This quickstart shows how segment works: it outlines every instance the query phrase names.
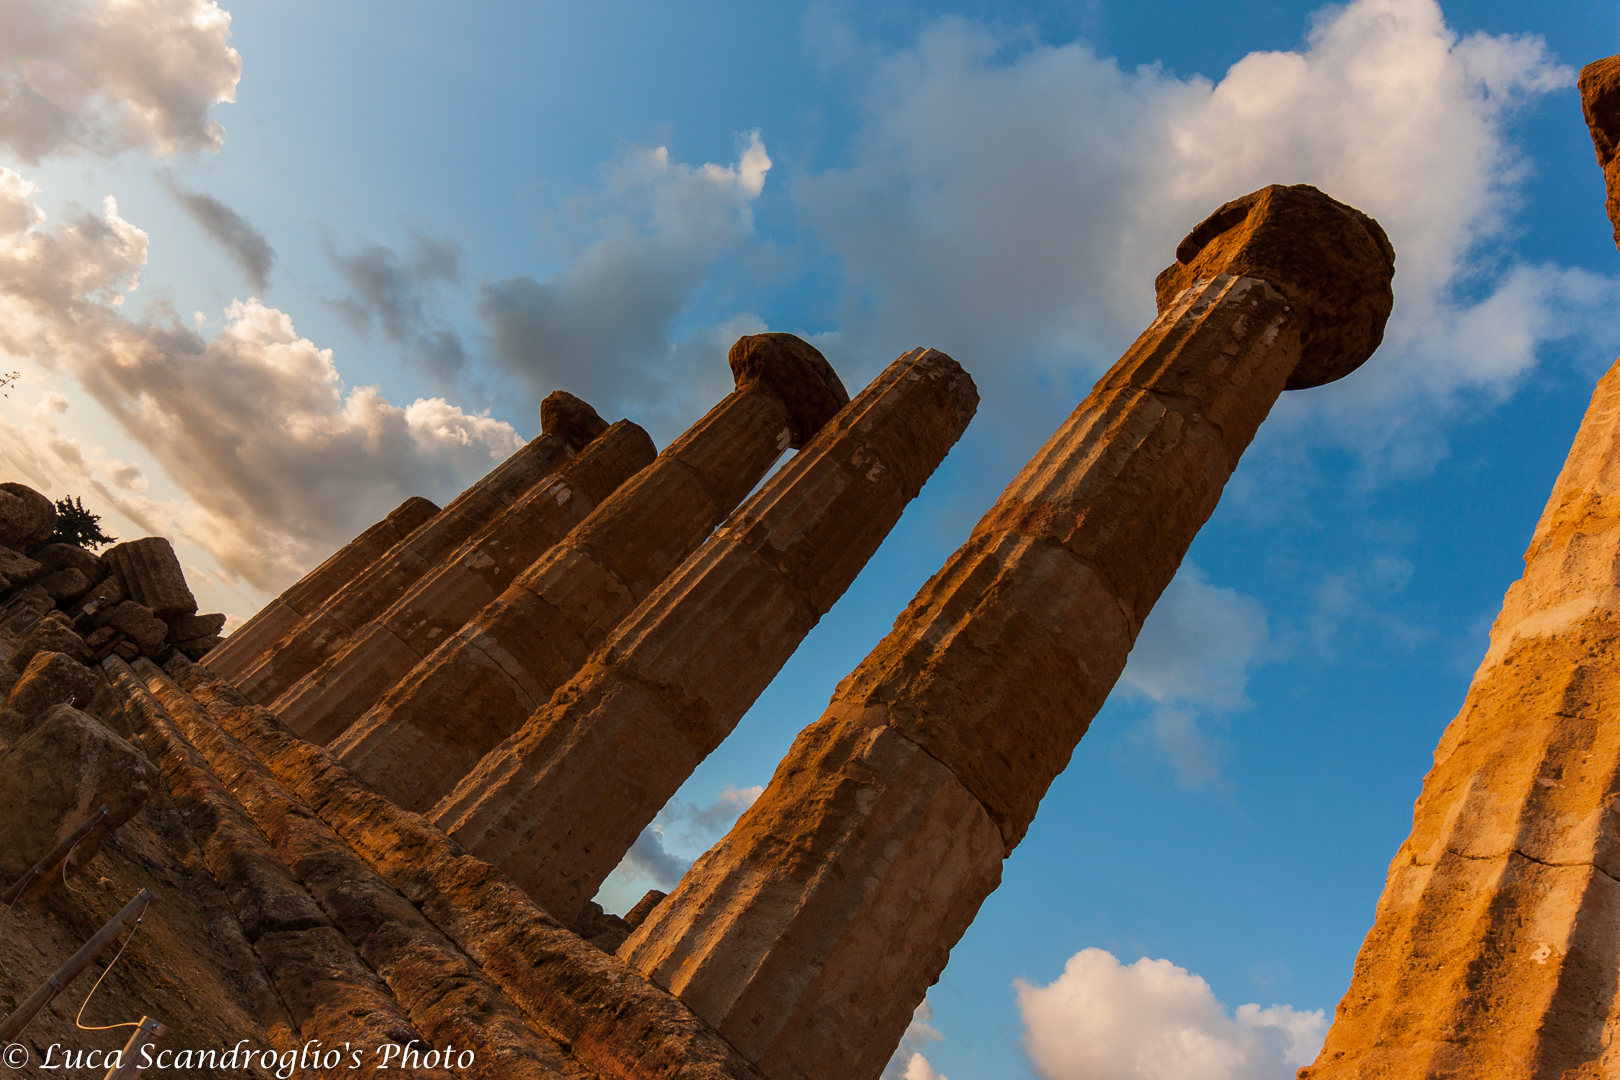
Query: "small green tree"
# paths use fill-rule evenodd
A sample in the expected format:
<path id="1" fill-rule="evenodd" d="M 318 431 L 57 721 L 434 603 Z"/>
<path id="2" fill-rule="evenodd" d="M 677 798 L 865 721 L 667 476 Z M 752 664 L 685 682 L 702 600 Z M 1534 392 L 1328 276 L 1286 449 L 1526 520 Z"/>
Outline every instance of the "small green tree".
<path id="1" fill-rule="evenodd" d="M 91 550 L 116 542 L 117 538 L 103 534 L 100 528 L 100 516 L 84 508 L 80 499 L 76 497 L 64 497 L 55 501 L 56 517 L 55 530 L 51 536 L 32 547 L 32 552 L 51 544 L 69 544 Z"/>

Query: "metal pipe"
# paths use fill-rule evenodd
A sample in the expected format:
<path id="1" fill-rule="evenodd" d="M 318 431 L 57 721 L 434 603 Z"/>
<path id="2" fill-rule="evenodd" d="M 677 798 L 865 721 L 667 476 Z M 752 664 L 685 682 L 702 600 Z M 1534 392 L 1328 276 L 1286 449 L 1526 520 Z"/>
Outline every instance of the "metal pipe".
<path id="1" fill-rule="evenodd" d="M 166 1025 L 151 1017 L 143 1016 L 120 1054 L 119 1064 L 109 1069 L 103 1080 L 133 1080 L 141 1074 L 143 1066 L 137 1063 L 142 1059 L 141 1051 L 148 1051 L 146 1057 L 150 1059 L 150 1052 L 168 1032 Z"/>
<path id="2" fill-rule="evenodd" d="M 0 1025 L 0 1045 L 14 1041 L 38 1013 L 65 988 L 112 942 L 123 927 L 141 917 L 155 897 L 151 891 L 144 888 L 131 900 Z"/>
<path id="3" fill-rule="evenodd" d="M 110 808 L 104 804 L 71 834 L 59 843 L 21 878 L 0 895 L 0 905 L 9 905 L 17 901 L 32 883 L 50 873 L 95 826 L 110 813 Z"/>

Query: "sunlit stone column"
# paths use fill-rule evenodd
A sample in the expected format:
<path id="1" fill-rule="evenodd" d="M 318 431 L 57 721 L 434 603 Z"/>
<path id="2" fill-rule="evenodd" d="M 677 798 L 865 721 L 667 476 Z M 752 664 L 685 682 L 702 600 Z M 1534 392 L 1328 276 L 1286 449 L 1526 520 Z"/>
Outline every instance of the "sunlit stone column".
<path id="1" fill-rule="evenodd" d="M 540 409 L 542 436 L 530 441 L 344 585 L 231 681 L 256 703 L 267 704 L 337 651 L 359 630 L 388 607 L 427 572 L 527 494 L 550 483 L 561 466 L 606 430 L 608 426 L 587 403 L 560 390 L 546 397 Z"/>
<path id="2" fill-rule="evenodd" d="M 203 658 L 210 670 L 226 678 L 234 678 L 356 575 L 365 570 L 404 537 L 438 513 L 440 508 L 425 498 L 412 495 L 380 522 L 375 523 L 264 607 Z"/>
<path id="3" fill-rule="evenodd" d="M 335 737 L 467 621 L 636 472 L 648 466 L 658 453 L 646 432 L 631 421 L 622 419 L 556 467 L 555 471 L 414 584 L 353 636 L 333 655 L 270 703 L 285 723 L 307 740 L 323 744 Z"/>
<path id="4" fill-rule="evenodd" d="M 845 591 L 965 428 L 979 400 L 972 380 L 953 359 L 935 350 L 917 349 L 899 358 L 630 615 L 583 668 L 511 738 L 489 753 L 429 815 L 467 849 L 493 863 L 566 926 L 570 924 L 643 830 L 696 767 L 725 739 L 807 634 Z M 423 760 L 440 761 L 455 750 L 421 740 L 407 749 Z"/>
<path id="5" fill-rule="evenodd" d="M 1620 1074 L 1620 848 L 1620 447 L 1620 368 L 1617 363 L 1600 382 L 1529 545 L 1523 577 L 1510 587 L 1461 711 L 1443 734 L 1413 814 L 1413 830 L 1395 857 L 1351 981 L 1316 1063 L 1298 1074 L 1311 1080 L 1455 1078 L 1459 1080 L 1598 1080 Z M 1581 74 L 1582 95 L 1601 163 L 1610 166 L 1610 210 L 1617 223 L 1615 148 L 1620 132 L 1620 57 L 1589 65 Z"/>
<path id="6" fill-rule="evenodd" d="M 583 665 L 610 632 L 737 507 L 786 448 L 804 446 L 848 400 L 847 392 L 819 351 L 790 334 L 763 334 L 740 338 L 729 354 L 737 389 L 589 516 L 421 663 L 330 745 L 347 766 L 406 807 L 432 806 L 422 793 L 456 781 L 515 730 Z M 411 747 L 431 748 L 425 756 Z"/>
<path id="7" fill-rule="evenodd" d="M 1309 187 L 1271 187 L 1224 206 L 1191 233 L 1158 283 L 1161 314 L 1010 485 L 960 548 L 899 617 L 894 630 L 838 688 L 826 713 L 798 737 L 761 798 L 619 950 L 628 963 L 680 997 L 772 1079 L 876 1077 L 1030 821 L 1122 669 L 1136 633 L 1216 502 L 1239 457 L 1283 388 L 1314 386 L 1353 371 L 1377 345 L 1390 307 L 1393 253 L 1376 222 Z"/>

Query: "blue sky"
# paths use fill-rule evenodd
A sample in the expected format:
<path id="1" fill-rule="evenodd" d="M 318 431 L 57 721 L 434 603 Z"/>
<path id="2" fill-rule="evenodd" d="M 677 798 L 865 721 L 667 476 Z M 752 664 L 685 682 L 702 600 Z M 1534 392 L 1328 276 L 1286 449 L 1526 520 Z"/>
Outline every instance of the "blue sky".
<path id="1" fill-rule="evenodd" d="M 1620 352 L 1620 271 L 1572 73 L 1620 47 L 1620 19 L 1608 4 L 1483 2 L 943 4 L 465 5 L 0 0 L 0 349 L 23 377 L 0 404 L 0 456 L 9 475 L 102 512 L 113 534 L 174 536 L 207 608 L 240 617 L 410 493 L 446 500 L 535 431 L 538 397 L 565 388 L 669 441 L 727 388 L 723 349 L 741 332 L 800 332 L 822 348 L 854 390 L 911 346 L 944 348 L 977 378 L 981 413 L 867 570 L 608 884 L 602 900 L 620 911 L 719 837 L 806 723 L 1013 474 L 1152 316 L 1152 279 L 1187 228 L 1223 201 L 1269 182 L 1310 182 L 1378 217 L 1395 240 L 1397 307 L 1382 351 L 1346 381 L 1280 401 L 1140 640 L 1127 672 L 929 999 L 930 1028 L 914 1027 L 893 1076 L 1065 1080 L 1272 1080 L 1308 1058 L 1341 993 L 1440 731 L 1456 710 L 1595 381 Z"/>

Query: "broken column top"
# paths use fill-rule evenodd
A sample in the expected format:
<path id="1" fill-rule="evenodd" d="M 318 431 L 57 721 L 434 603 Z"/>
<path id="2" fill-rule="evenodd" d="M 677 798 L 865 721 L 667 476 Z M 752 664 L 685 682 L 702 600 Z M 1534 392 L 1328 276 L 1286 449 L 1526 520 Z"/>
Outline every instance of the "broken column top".
<path id="1" fill-rule="evenodd" d="M 1620 56 L 1614 56 L 1587 64 L 1580 73 L 1579 84 L 1583 108 L 1600 166 L 1604 170 L 1607 189 L 1607 212 L 1613 225 L 1616 244 L 1620 247 Z"/>
<path id="2" fill-rule="evenodd" d="M 1393 302 L 1394 249 L 1381 227 L 1368 215 L 1335 200 L 1310 185 L 1271 185 L 1225 204 L 1194 228 L 1177 247 L 1177 261 L 1156 278 L 1157 306 L 1162 313 L 1193 282 L 1224 273 L 1259 278 L 1279 290 L 1301 317 L 1302 354 L 1284 389 L 1310 388 L 1341 378 L 1358 368 L 1378 348 Z"/>
<path id="3" fill-rule="evenodd" d="M 540 407 L 540 418 L 542 431 L 561 440 L 575 450 L 581 450 L 606 430 L 609 425 L 592 406 L 576 396 L 564 391 L 554 391 L 543 400 Z"/>
<path id="4" fill-rule="evenodd" d="M 743 336 L 731 347 L 728 357 L 738 391 L 761 385 L 777 396 L 787 406 L 791 431 L 790 448 L 799 449 L 835 414 L 850 400 L 847 390 L 834 370 L 819 351 L 797 336 L 786 333 L 764 333 Z"/>

